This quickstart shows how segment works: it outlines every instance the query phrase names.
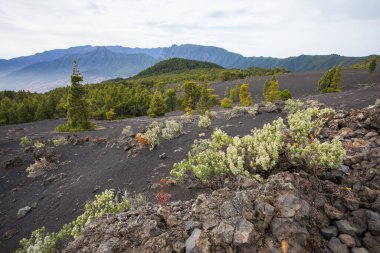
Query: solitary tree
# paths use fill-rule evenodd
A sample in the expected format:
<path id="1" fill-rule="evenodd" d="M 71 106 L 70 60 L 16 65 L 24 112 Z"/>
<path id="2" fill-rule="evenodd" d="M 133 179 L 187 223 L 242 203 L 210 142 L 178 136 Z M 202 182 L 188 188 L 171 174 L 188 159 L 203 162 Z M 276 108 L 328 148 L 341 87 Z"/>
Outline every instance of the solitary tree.
<path id="1" fill-rule="evenodd" d="M 248 91 L 248 84 L 242 84 L 240 88 L 240 93 L 239 95 L 240 99 L 240 103 L 238 103 L 242 106 L 248 106 L 252 104 L 251 100 L 251 96 L 249 92 Z"/>
<path id="2" fill-rule="evenodd" d="M 66 124 L 58 126 L 57 129 L 59 131 L 81 131 L 93 129 L 94 125 L 89 121 L 89 117 L 86 98 L 85 99 L 86 92 L 84 88 L 81 84 L 81 81 L 83 81 L 83 77 L 79 71 L 78 66 L 75 59 L 73 62 L 73 72 L 71 76 L 71 86 L 69 87 L 67 99 L 67 117 L 68 119 Z"/>
<path id="3" fill-rule="evenodd" d="M 318 83 L 318 90 L 322 93 L 336 92 L 340 91 L 341 74 L 342 68 L 342 64 L 337 67 L 335 66 L 326 72 L 321 78 Z"/>
<path id="4" fill-rule="evenodd" d="M 374 57 L 371 61 L 369 65 L 369 70 L 368 68 L 369 72 L 370 73 L 371 73 L 375 71 L 377 65 L 376 60 L 377 57 Z"/>
<path id="5" fill-rule="evenodd" d="M 148 111 L 148 115 L 152 117 L 156 117 L 165 115 L 166 109 L 166 102 L 161 90 L 162 89 L 156 88 L 156 90 L 153 95 L 152 100 L 151 98 L 150 105 Z"/>
<path id="6" fill-rule="evenodd" d="M 275 75 L 272 75 L 269 86 L 266 93 L 267 95 L 266 101 L 274 102 L 275 101 L 280 99 L 280 95 L 281 95 L 279 88 L 279 83 Z"/>
<path id="7" fill-rule="evenodd" d="M 263 94 L 262 94 L 265 102 L 266 101 L 268 100 L 268 95 L 270 84 L 269 80 L 265 80 L 263 88 Z"/>

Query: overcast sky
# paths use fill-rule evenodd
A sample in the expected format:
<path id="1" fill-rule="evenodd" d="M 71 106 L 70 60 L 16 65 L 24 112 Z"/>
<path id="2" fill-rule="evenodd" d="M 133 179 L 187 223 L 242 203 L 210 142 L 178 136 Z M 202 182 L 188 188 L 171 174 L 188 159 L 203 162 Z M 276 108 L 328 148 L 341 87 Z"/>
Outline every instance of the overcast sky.
<path id="1" fill-rule="evenodd" d="M 262 56 L 285 57 L 303 54 L 329 54 L 334 53 L 351 56 L 359 56 L 373 54 L 380 54 L 380 0 L 374 0 L 252 0 L 192 0 L 188 1 L 178 0 L 1 0 L 0 7 L 0 58 L 11 58 L 57 48 L 64 48 L 81 45 L 119 45 L 131 47 L 155 47 L 186 43 L 217 46 L 248 56 Z"/>

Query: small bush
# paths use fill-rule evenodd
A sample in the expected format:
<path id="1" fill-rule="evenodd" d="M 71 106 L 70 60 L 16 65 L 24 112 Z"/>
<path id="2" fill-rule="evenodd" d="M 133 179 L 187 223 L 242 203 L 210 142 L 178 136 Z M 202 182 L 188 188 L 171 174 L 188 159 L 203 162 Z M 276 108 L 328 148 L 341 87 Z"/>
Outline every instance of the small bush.
<path id="1" fill-rule="evenodd" d="M 284 110 L 291 114 L 292 114 L 298 111 L 303 110 L 304 110 L 305 106 L 303 102 L 302 101 L 297 99 L 293 100 L 294 99 L 287 99 L 289 100 L 285 101 L 285 105 Z"/>
<path id="2" fill-rule="evenodd" d="M 162 130 L 162 137 L 169 140 L 178 137 L 182 132 L 182 124 L 179 123 L 174 120 L 167 120 L 166 122 L 165 120 L 165 125 L 163 129 Z"/>
<path id="3" fill-rule="evenodd" d="M 181 121 L 182 120 L 186 123 L 192 123 L 194 120 L 194 116 L 192 114 L 186 113 L 180 116 Z"/>
<path id="4" fill-rule="evenodd" d="M 118 213 L 127 211 L 130 207 L 129 201 L 122 194 L 115 194 L 115 191 L 107 190 L 104 192 L 95 196 L 95 201 L 85 204 L 85 211 L 82 215 L 78 216 L 76 220 L 64 225 L 58 232 L 53 232 L 51 233 L 47 232 L 45 227 L 35 230 L 28 239 L 24 238 L 20 241 L 21 248 L 17 250 L 17 253 L 42 252 L 57 252 L 57 245 L 73 236 L 78 237 L 82 232 L 86 225 L 87 225 L 96 218 L 106 214 Z"/>
<path id="5" fill-rule="evenodd" d="M 145 132 L 144 136 L 148 139 L 150 146 L 150 150 L 152 150 L 157 146 L 159 145 L 159 138 L 160 128 L 159 126 L 155 126 L 155 127 L 150 128 Z"/>
<path id="6" fill-rule="evenodd" d="M 199 116 L 198 127 L 203 128 L 209 129 L 211 126 L 211 119 L 209 117 L 205 116 Z"/>
<path id="7" fill-rule="evenodd" d="M 204 116 L 208 117 L 208 118 L 212 119 L 216 118 L 217 114 L 215 111 L 211 111 L 207 110 L 206 112 L 205 110 Z"/>
<path id="8" fill-rule="evenodd" d="M 67 144 L 67 141 L 65 137 L 61 136 L 52 140 L 54 141 L 53 142 L 54 146 L 59 146 Z"/>
<path id="9" fill-rule="evenodd" d="M 232 103 L 230 99 L 225 97 L 221 102 L 221 106 L 224 108 L 232 108 Z"/>
<path id="10" fill-rule="evenodd" d="M 286 101 L 292 98 L 292 96 L 291 92 L 287 89 L 286 89 L 282 91 L 281 90 L 280 98 L 281 96 L 281 100 Z"/>
<path id="11" fill-rule="evenodd" d="M 34 143 L 34 147 L 37 149 L 41 149 L 45 148 L 45 144 L 39 141 L 38 141 Z"/>
<path id="12" fill-rule="evenodd" d="M 124 127 L 121 134 L 123 137 L 130 137 L 132 134 L 132 127 L 128 125 Z"/>
<path id="13" fill-rule="evenodd" d="M 27 146 L 31 144 L 32 143 L 32 139 L 27 136 L 23 136 L 20 140 L 20 145 L 24 147 L 25 146 Z"/>
<path id="14" fill-rule="evenodd" d="M 51 168 L 51 164 L 47 161 L 45 157 L 43 157 L 39 160 L 36 160 L 34 163 L 27 167 L 26 172 L 28 175 L 26 176 L 33 178 L 37 177 L 43 174 L 48 170 Z"/>
<path id="15" fill-rule="evenodd" d="M 110 109 L 110 110 L 106 112 L 106 118 L 107 120 L 111 120 L 115 119 L 116 115 L 116 113 L 115 113 L 113 108 Z"/>

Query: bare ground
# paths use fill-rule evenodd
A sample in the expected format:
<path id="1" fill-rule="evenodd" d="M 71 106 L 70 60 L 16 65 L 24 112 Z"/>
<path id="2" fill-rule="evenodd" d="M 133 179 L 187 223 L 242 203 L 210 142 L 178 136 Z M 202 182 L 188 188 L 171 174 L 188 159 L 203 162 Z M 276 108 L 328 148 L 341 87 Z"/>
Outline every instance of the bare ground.
<path id="1" fill-rule="evenodd" d="M 265 123 L 270 122 L 281 115 L 274 113 L 264 113 L 255 117 L 249 116 L 242 116 L 228 120 L 223 115 L 223 110 L 215 108 L 218 112 L 218 119 L 213 120 L 211 130 L 199 129 L 196 123 L 188 124 L 184 127 L 185 134 L 171 141 L 161 140 L 160 146 L 153 151 L 143 150 L 134 157 L 128 157 L 127 152 L 122 149 L 106 147 L 106 144 L 85 143 L 84 145 L 74 145 L 70 144 L 53 148 L 61 155 L 60 164 L 57 169 L 50 171 L 44 175 L 33 179 L 26 176 L 25 170 L 34 160 L 30 153 L 25 154 L 19 143 L 22 136 L 28 135 L 34 140 L 46 141 L 55 136 L 63 135 L 54 132 L 54 128 L 64 120 L 48 120 L 23 124 L 0 127 L 0 236 L 11 230 L 18 232 L 10 239 L 1 238 L 0 245 L 0 252 L 14 252 L 20 239 L 29 236 L 32 231 L 42 226 L 46 226 L 49 231 L 57 230 L 64 224 L 72 220 L 83 212 L 84 203 L 98 193 L 106 189 L 126 189 L 132 193 L 143 193 L 148 200 L 155 201 L 154 195 L 159 189 L 149 189 L 153 183 L 158 183 L 160 178 L 168 176 L 173 163 L 185 158 L 194 140 L 198 138 L 200 133 L 206 133 L 206 138 L 217 127 L 221 128 L 231 135 L 241 135 L 249 133 L 252 128 L 261 126 Z M 323 72 L 293 73 L 279 76 L 280 89 L 289 89 L 296 98 L 309 98 L 316 99 L 338 109 L 347 109 L 360 108 L 373 104 L 376 99 L 380 97 L 380 71 L 369 75 L 366 71 L 356 70 L 343 72 L 342 86 L 343 92 L 321 95 L 317 95 L 316 84 Z M 80 137 L 90 136 L 90 138 L 103 137 L 110 139 L 119 137 L 123 127 L 130 124 L 135 132 L 139 132 L 154 120 L 147 117 L 140 117 L 112 122 L 96 122 L 99 127 L 96 131 L 80 133 Z M 182 186 L 171 186 L 168 191 L 172 194 L 172 199 L 189 199 L 203 192 L 211 191 L 207 188 L 189 189 Z M 264 80 L 270 77 L 259 77 L 246 80 L 250 85 L 250 91 L 253 92 L 255 101 L 260 101 L 260 97 Z M 212 84 L 218 94 L 223 95 L 226 86 L 233 87 L 237 81 Z M 16 157 L 22 158 L 22 164 L 10 169 L 3 168 L 6 161 Z M 18 210 L 25 206 L 35 206 L 23 219 L 17 219 L 16 215 Z M 175 112 L 157 120 L 165 120 L 169 117 L 176 117 L 181 113 Z M 52 176 L 58 176 L 55 181 L 47 183 L 47 179 Z M 165 152 L 169 158 L 162 160 L 158 157 Z"/>

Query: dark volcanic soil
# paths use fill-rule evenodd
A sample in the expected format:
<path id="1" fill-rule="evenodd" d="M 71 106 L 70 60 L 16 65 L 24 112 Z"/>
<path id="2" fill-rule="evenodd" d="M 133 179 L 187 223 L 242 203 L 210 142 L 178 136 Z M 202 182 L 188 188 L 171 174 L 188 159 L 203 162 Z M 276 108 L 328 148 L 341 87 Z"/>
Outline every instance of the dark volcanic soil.
<path id="1" fill-rule="evenodd" d="M 106 144 L 86 143 L 82 145 L 69 144 L 54 148 L 61 156 L 59 167 L 42 176 L 33 179 L 26 176 L 25 170 L 34 160 L 30 153 L 25 154 L 19 143 L 21 137 L 26 135 L 35 140 L 46 142 L 54 136 L 63 136 L 68 135 L 55 133 L 54 128 L 64 120 L 49 120 L 9 126 L 0 127 L 0 252 L 14 252 L 20 239 L 29 236 L 32 231 L 42 226 L 46 226 L 50 231 L 57 230 L 63 225 L 82 213 L 85 201 L 92 199 L 94 195 L 108 188 L 127 190 L 132 193 L 144 193 L 149 200 L 155 201 L 154 194 L 158 189 L 148 190 L 153 183 L 158 183 L 160 178 L 168 176 L 172 165 L 185 157 L 195 139 L 199 138 L 199 133 L 206 133 L 207 138 L 215 127 L 220 127 L 231 135 L 239 135 L 248 134 L 253 127 L 260 127 L 265 123 L 270 122 L 281 115 L 274 113 L 265 113 L 255 117 L 249 116 L 243 116 L 227 120 L 220 108 L 216 108 L 218 112 L 218 119 L 213 120 L 211 130 L 198 129 L 197 122 L 184 125 L 185 134 L 171 141 L 161 140 L 160 146 L 152 151 L 146 149 L 138 153 L 136 157 L 128 157 L 127 152 L 121 149 L 106 147 Z M 291 73 L 279 77 L 280 89 L 290 89 L 294 97 L 313 98 L 339 109 L 361 108 L 374 103 L 375 99 L 380 98 L 380 72 L 369 74 L 362 70 L 343 71 L 342 92 L 322 95 L 317 95 L 316 84 L 323 72 L 305 73 Z M 131 125 L 135 133 L 139 132 L 154 120 L 146 117 L 110 122 L 97 122 L 99 129 L 95 131 L 80 133 L 80 137 L 88 136 L 92 139 L 98 136 L 109 139 L 118 138 L 124 125 Z M 168 189 L 174 199 L 188 199 L 211 189 L 188 189 L 182 186 L 173 186 Z M 254 95 L 255 101 L 259 101 L 264 80 L 270 77 L 260 77 L 247 80 Z M 21 165 L 8 169 L 4 169 L 4 162 L 19 156 L 23 161 Z M 223 95 L 226 85 L 233 87 L 237 81 L 222 83 L 215 83 L 213 86 L 218 94 Z M 20 208 L 34 205 L 32 209 L 23 219 L 16 219 L 17 212 Z M 10 239 L 5 240 L 2 235 L 13 228 L 18 233 Z M 46 179 L 53 175 L 61 175 L 54 182 L 46 183 Z M 165 120 L 171 117 L 176 118 L 181 113 L 177 112 L 158 120 Z M 164 160 L 158 159 L 161 153 L 166 153 L 168 158 Z M 48 146 L 53 147 L 50 141 Z M 174 152 L 180 148 L 182 151 Z"/>

